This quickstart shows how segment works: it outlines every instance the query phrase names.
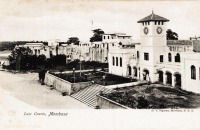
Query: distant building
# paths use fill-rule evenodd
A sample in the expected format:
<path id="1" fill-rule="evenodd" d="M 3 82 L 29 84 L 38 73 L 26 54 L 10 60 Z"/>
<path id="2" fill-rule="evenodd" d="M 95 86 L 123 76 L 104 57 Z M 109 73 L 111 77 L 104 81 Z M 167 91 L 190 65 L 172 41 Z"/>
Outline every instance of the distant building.
<path id="1" fill-rule="evenodd" d="M 111 33 L 107 34 L 103 34 L 102 37 L 102 41 L 98 42 L 92 42 L 92 46 L 90 50 L 91 59 L 92 61 L 96 61 L 104 63 L 107 63 L 108 61 L 108 54 L 109 50 L 116 46 L 118 46 L 118 45 L 123 43 L 124 44 L 130 44 L 132 41 L 131 36 L 127 35 L 124 33 Z"/>

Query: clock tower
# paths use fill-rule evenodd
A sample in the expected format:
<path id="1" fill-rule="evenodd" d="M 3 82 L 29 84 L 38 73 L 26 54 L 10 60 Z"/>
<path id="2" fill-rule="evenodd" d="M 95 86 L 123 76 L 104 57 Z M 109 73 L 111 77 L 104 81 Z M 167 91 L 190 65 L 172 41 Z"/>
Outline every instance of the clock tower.
<path id="1" fill-rule="evenodd" d="M 152 14 L 138 21 L 138 22 L 140 25 L 140 35 L 141 41 L 140 60 L 140 64 L 141 68 L 140 69 L 141 75 L 143 75 L 147 74 L 145 77 L 141 76 L 141 80 L 148 80 L 152 82 L 153 82 L 157 81 L 156 72 L 156 64 L 167 61 L 166 53 L 168 50 L 167 44 L 166 41 L 166 22 L 170 21 L 169 20 L 153 13 L 154 12 L 152 10 Z"/>

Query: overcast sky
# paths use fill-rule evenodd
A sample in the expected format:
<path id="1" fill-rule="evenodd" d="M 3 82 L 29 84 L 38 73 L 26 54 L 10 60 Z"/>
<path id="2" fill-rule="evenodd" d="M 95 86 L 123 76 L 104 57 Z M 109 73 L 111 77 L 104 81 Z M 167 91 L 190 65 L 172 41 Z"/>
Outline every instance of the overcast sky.
<path id="1" fill-rule="evenodd" d="M 179 39 L 188 39 L 192 36 L 200 36 L 200 2 L 196 1 L 189 2 L 185 1 L 179 1 L 175 2 L 171 1 L 166 1 L 162 2 L 158 1 L 124 1 L 126 2 L 118 1 L 82 1 L 76 2 L 72 0 L 4 0 L 0 0 L 0 41 L 25 40 L 41 40 L 60 39 L 65 42 L 69 37 L 78 37 L 82 41 L 88 41 L 92 34 L 91 30 L 94 28 L 99 28 L 104 29 L 105 33 L 116 32 L 121 32 L 126 33 L 134 37 L 132 39 L 139 39 L 139 25 L 137 21 L 151 14 L 153 9 L 155 14 L 162 16 L 170 20 L 168 23 L 167 28 L 171 29 L 179 34 Z"/>

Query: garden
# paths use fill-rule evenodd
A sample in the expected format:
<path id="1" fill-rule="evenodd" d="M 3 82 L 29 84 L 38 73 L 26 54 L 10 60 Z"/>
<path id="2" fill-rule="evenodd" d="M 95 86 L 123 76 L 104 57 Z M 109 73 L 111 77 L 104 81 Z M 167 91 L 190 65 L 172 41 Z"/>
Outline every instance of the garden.
<path id="1" fill-rule="evenodd" d="M 131 108 L 138 109 L 161 109 L 170 108 L 174 109 L 183 108 L 199 108 L 200 106 L 200 94 L 197 94 L 183 90 L 175 88 L 172 88 L 164 86 L 157 84 L 146 85 L 148 84 L 144 85 L 139 85 L 123 88 L 116 88 L 114 92 L 106 94 L 102 93 L 100 95 L 113 101 Z"/>
<path id="2" fill-rule="evenodd" d="M 70 83 L 85 82 L 92 81 L 94 83 L 106 86 L 108 85 L 123 84 L 123 83 L 136 82 L 136 80 L 134 79 L 127 78 L 115 75 L 109 74 L 105 72 L 97 71 L 86 71 L 88 72 L 83 72 L 79 73 L 81 72 L 67 73 L 58 73 L 50 72 L 50 74 L 54 75 L 67 81 L 72 82 Z"/>

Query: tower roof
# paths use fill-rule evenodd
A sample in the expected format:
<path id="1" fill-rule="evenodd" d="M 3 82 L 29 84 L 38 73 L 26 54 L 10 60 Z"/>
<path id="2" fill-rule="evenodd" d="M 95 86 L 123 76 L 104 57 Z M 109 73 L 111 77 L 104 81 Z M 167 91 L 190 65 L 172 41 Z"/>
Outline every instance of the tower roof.
<path id="1" fill-rule="evenodd" d="M 138 21 L 138 23 L 150 21 L 159 21 L 168 22 L 169 20 L 165 18 L 158 15 L 154 14 L 152 10 L 152 14 L 151 14 L 148 16 Z"/>

